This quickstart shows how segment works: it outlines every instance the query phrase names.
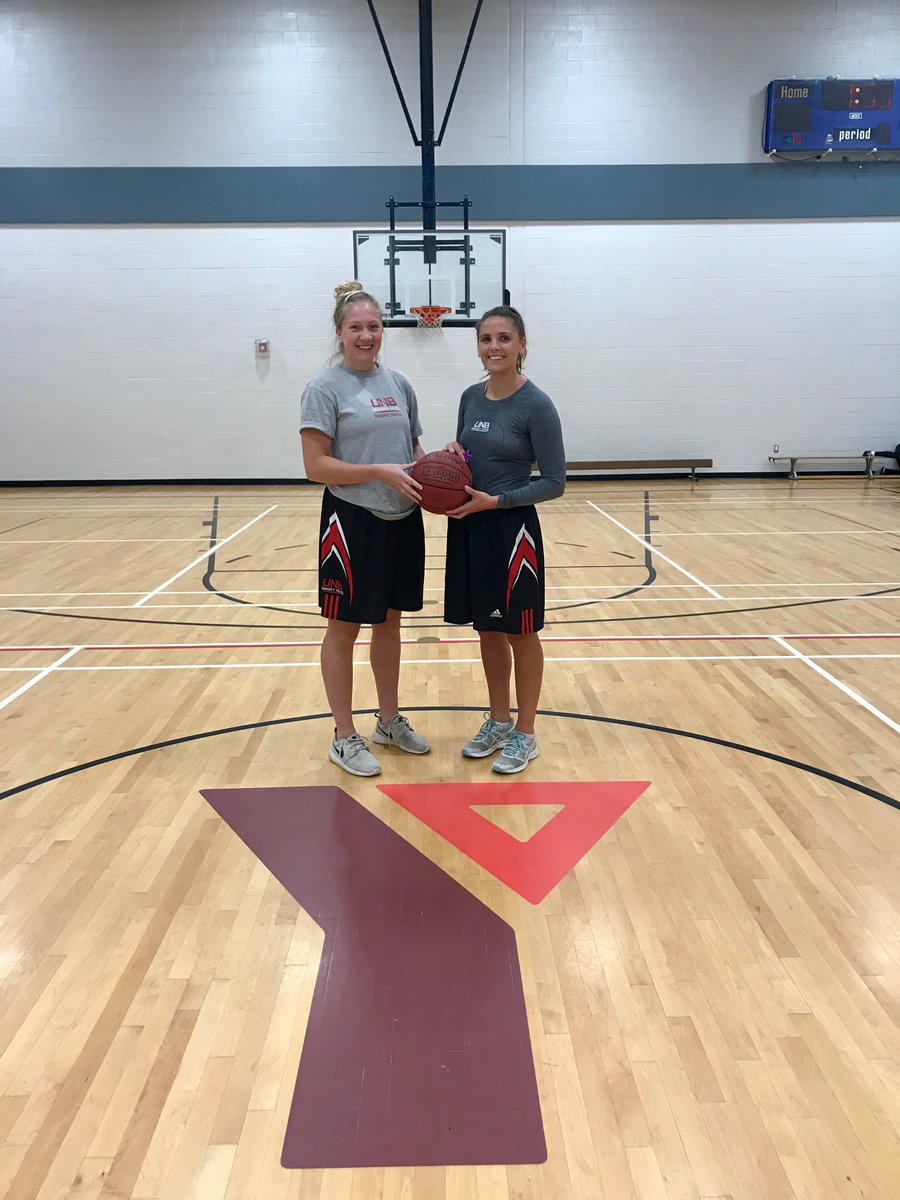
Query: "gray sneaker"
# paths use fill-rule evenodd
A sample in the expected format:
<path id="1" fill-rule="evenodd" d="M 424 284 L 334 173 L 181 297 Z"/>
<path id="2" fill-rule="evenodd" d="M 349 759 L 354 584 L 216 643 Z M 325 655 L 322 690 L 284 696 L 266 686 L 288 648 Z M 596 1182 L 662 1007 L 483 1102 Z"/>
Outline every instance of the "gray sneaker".
<path id="1" fill-rule="evenodd" d="M 514 721 L 512 717 L 505 723 L 498 722 L 488 715 L 478 732 L 473 738 L 462 747 L 462 755 L 468 758 L 477 758 L 486 757 L 505 745 L 514 729 Z"/>
<path id="2" fill-rule="evenodd" d="M 418 755 L 425 754 L 431 750 L 431 745 L 422 735 L 416 732 L 405 717 L 398 713 L 391 720 L 389 724 L 383 724 L 378 714 L 375 729 L 371 739 L 378 744 L 394 746 L 408 753 Z"/>
<path id="3" fill-rule="evenodd" d="M 514 731 L 510 735 L 502 753 L 492 764 L 492 770 L 497 773 L 504 774 L 510 774 L 519 772 L 525 769 L 530 761 L 539 756 L 539 752 L 535 735 Z"/>
<path id="4" fill-rule="evenodd" d="M 370 752 L 364 738 L 359 733 L 354 733 L 345 738 L 333 740 L 329 753 L 329 760 L 355 776 L 374 776 L 381 773 L 381 767 L 378 761 Z"/>

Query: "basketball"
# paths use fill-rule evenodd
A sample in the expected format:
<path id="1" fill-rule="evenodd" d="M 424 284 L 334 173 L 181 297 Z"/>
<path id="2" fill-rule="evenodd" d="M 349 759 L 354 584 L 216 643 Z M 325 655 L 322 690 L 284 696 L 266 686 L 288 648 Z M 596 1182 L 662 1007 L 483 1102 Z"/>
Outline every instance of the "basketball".
<path id="1" fill-rule="evenodd" d="M 430 513 L 443 514 L 465 503 L 469 497 L 464 487 L 472 483 L 471 471 L 463 459 L 448 451 L 435 451 L 415 462 L 409 474 L 423 487 L 420 502 L 421 508 Z"/>

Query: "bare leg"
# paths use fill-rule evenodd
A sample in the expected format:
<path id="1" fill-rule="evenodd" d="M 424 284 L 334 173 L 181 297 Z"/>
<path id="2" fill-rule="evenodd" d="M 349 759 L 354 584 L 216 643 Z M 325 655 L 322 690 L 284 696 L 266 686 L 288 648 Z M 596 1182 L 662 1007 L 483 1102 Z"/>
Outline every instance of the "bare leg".
<path id="1" fill-rule="evenodd" d="M 517 716 L 516 729 L 524 733 L 534 734 L 535 717 L 541 691 L 543 667 L 543 651 L 538 633 L 519 635 L 508 635 L 514 656 L 517 708 Z"/>
<path id="2" fill-rule="evenodd" d="M 370 650 L 370 661 L 375 681 L 380 718 L 386 726 L 399 711 L 398 693 L 401 649 L 400 622 L 401 612 L 389 608 L 385 622 L 373 626 Z"/>
<path id="3" fill-rule="evenodd" d="M 510 717 L 510 678 L 512 666 L 512 656 L 510 648 L 510 640 L 505 633 L 479 631 L 481 657 L 488 688 L 491 718 L 500 723 L 506 723 Z"/>
<path id="4" fill-rule="evenodd" d="M 353 648 L 360 629 L 360 624 L 329 620 L 321 648 L 320 663 L 326 694 L 334 719 L 337 739 L 341 739 L 355 732 L 352 709 Z"/>

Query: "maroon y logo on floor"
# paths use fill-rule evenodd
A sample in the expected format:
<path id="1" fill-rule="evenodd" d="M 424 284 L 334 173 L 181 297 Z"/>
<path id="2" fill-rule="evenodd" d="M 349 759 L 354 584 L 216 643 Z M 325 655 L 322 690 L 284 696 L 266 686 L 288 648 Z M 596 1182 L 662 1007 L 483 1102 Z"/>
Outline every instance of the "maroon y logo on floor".
<path id="1" fill-rule="evenodd" d="M 325 932 L 325 941 L 284 1142 L 282 1165 L 303 1168 L 538 1163 L 547 1158 L 514 931 L 478 899 L 337 786 L 203 790 L 202 795 Z"/>

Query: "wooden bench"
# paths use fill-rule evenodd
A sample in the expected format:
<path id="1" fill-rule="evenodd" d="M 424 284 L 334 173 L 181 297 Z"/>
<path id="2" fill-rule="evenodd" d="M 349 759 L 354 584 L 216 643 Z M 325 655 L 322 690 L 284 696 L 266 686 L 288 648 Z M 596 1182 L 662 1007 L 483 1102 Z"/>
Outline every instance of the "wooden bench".
<path id="1" fill-rule="evenodd" d="M 696 468 L 712 468 L 713 459 L 694 456 L 686 458 L 671 459 L 613 460 L 605 460 L 566 462 L 566 473 L 574 471 L 609 471 L 659 469 L 689 469 L 689 477 L 693 480 L 697 480 Z"/>
<path id="2" fill-rule="evenodd" d="M 798 462 L 839 462 L 864 461 L 866 478 L 874 478 L 874 471 L 873 464 L 876 457 L 883 457 L 883 455 L 870 450 L 840 455 L 819 455 L 811 454 L 789 455 L 769 455 L 769 463 L 789 462 L 791 467 L 787 478 L 794 479 L 798 478 L 796 466 Z"/>

